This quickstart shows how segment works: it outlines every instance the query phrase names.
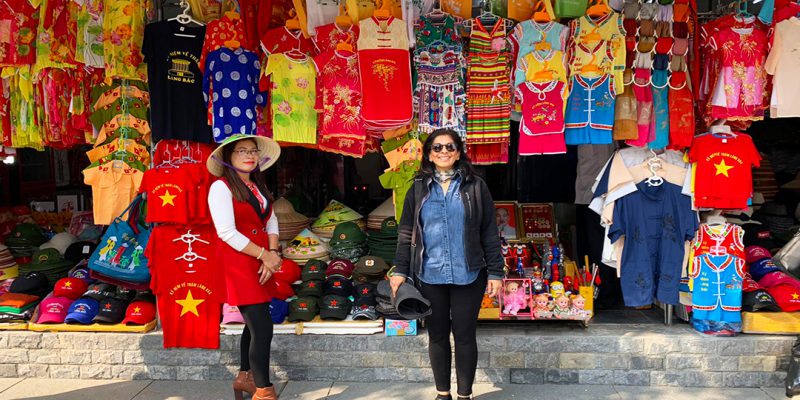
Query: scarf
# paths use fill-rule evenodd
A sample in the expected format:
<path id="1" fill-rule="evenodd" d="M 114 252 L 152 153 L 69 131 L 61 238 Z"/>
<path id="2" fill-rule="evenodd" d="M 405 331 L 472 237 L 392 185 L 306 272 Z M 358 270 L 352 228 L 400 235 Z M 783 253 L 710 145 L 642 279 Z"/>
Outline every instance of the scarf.
<path id="1" fill-rule="evenodd" d="M 434 177 L 437 182 L 441 183 L 445 183 L 451 180 L 456 174 L 456 169 L 451 169 L 447 171 L 439 171 L 438 169 L 434 171 Z"/>

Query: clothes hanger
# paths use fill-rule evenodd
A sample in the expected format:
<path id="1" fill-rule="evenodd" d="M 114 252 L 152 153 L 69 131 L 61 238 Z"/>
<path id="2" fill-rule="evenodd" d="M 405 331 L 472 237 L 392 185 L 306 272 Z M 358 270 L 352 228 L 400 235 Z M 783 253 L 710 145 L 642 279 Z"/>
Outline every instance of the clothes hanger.
<path id="1" fill-rule="evenodd" d="M 727 225 L 727 221 L 725 217 L 721 215 L 721 210 L 715 210 L 707 216 L 706 220 L 706 224 L 712 227 L 721 227 Z"/>
<path id="2" fill-rule="evenodd" d="M 181 0 L 180 5 L 183 9 L 182 13 L 172 18 L 168 19 L 168 21 L 176 21 L 183 25 L 187 25 L 193 23 L 199 26 L 204 26 L 205 24 L 199 21 L 195 20 L 190 12 L 191 10 L 191 6 L 187 0 Z M 191 35 L 176 33 L 175 36 L 191 37 L 195 37 L 195 35 Z"/>
<path id="3" fill-rule="evenodd" d="M 534 11 L 531 18 L 534 21 L 538 23 L 546 23 L 555 20 L 555 15 L 550 0 L 538 0 L 534 5 Z"/>
<path id="4" fill-rule="evenodd" d="M 348 14 L 345 7 L 344 2 L 339 5 L 339 15 L 335 19 L 335 25 L 342 29 L 349 30 L 353 25 L 353 20 Z"/>
<path id="5" fill-rule="evenodd" d="M 301 30 L 300 22 L 299 21 L 299 17 L 295 9 L 291 9 L 289 12 L 289 16 L 290 18 L 286 20 L 285 25 L 285 29 L 292 31 L 297 31 Z"/>
<path id="6" fill-rule="evenodd" d="M 658 175 L 657 171 L 662 168 L 662 161 L 656 152 L 650 149 L 650 153 L 653 154 L 651 158 L 647 160 L 648 168 L 653 175 L 649 177 L 644 181 L 650 186 L 659 186 L 664 183 L 664 179 Z"/>
<path id="7" fill-rule="evenodd" d="M 349 56 L 350 55 L 354 54 L 354 49 L 352 43 L 352 38 L 349 34 L 347 38 L 343 40 L 338 42 L 336 46 L 336 52 L 347 52 Z"/>
<path id="8" fill-rule="evenodd" d="M 609 6 L 606 0 L 590 0 L 586 15 L 592 18 L 601 18 L 609 14 L 612 10 Z"/>
<path id="9" fill-rule="evenodd" d="M 391 8 L 392 4 L 393 4 L 391 0 L 382 0 L 380 7 L 375 9 L 373 13 L 373 17 L 377 19 L 382 21 L 387 20 L 392 16 Z"/>

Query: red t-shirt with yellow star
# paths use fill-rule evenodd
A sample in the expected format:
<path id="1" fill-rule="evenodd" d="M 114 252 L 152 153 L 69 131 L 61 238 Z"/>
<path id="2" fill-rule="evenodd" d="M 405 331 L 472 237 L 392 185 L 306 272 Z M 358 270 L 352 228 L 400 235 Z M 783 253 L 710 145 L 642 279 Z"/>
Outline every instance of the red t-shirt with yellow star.
<path id="1" fill-rule="evenodd" d="M 188 220 L 190 202 L 189 198 L 190 194 L 187 188 L 192 188 L 196 186 L 189 173 L 182 168 L 169 167 L 151 169 L 145 172 L 140 187 L 140 192 L 147 192 L 148 208 L 146 218 L 147 223 L 171 223 L 186 224 Z M 191 203 L 192 208 L 196 205 Z"/>
<path id="2" fill-rule="evenodd" d="M 742 133 L 737 133 L 735 137 L 720 137 L 710 134 L 700 136 L 695 139 L 689 153 L 689 161 L 696 163 L 695 178 L 695 206 L 699 208 L 738 209 L 743 209 L 747 207 L 753 191 L 752 167 L 759 167 L 761 158 L 750 136 Z"/>

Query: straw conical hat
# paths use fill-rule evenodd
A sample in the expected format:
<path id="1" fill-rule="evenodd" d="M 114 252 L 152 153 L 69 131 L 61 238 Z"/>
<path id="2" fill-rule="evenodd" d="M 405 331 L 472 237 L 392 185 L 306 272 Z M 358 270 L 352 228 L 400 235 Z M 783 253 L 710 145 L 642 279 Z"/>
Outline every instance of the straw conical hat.
<path id="1" fill-rule="evenodd" d="M 273 209 L 278 218 L 279 224 L 281 225 L 299 223 L 304 223 L 308 222 L 308 218 L 300 213 L 297 213 L 292 205 L 289 201 L 282 197 L 275 201 L 273 205 Z"/>
<path id="2" fill-rule="evenodd" d="M 369 214 L 370 219 L 377 217 L 383 217 L 379 219 L 382 220 L 386 218 L 395 215 L 395 206 L 392 198 L 390 197 L 374 210 Z"/>
<path id="3" fill-rule="evenodd" d="M 340 223 L 345 222 L 358 220 L 364 217 L 349 207 L 335 200 L 331 200 L 327 207 L 323 210 L 319 217 L 312 225 L 312 227 L 317 228 L 330 226 L 334 226 Z"/>
<path id="4" fill-rule="evenodd" d="M 308 229 L 304 229 L 301 233 L 296 236 L 292 241 L 287 244 L 283 251 L 284 256 L 291 259 L 304 259 L 313 258 L 319 256 L 323 256 L 328 254 L 330 250 L 327 244 L 321 241 L 319 237 Z"/>

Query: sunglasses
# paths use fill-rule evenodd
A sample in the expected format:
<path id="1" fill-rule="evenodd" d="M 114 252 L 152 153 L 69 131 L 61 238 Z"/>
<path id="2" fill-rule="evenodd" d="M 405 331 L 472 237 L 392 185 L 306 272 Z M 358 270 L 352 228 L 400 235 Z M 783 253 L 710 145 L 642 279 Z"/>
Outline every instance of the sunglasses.
<path id="1" fill-rule="evenodd" d="M 450 143 L 444 144 L 438 143 L 432 145 L 432 149 L 435 153 L 439 153 L 446 149 L 448 153 L 449 152 L 454 152 L 458 149 L 454 143 Z"/>
<path id="2" fill-rule="evenodd" d="M 260 153 L 260 149 L 237 149 L 232 152 L 242 157 L 246 155 L 252 156 L 256 156 Z"/>

